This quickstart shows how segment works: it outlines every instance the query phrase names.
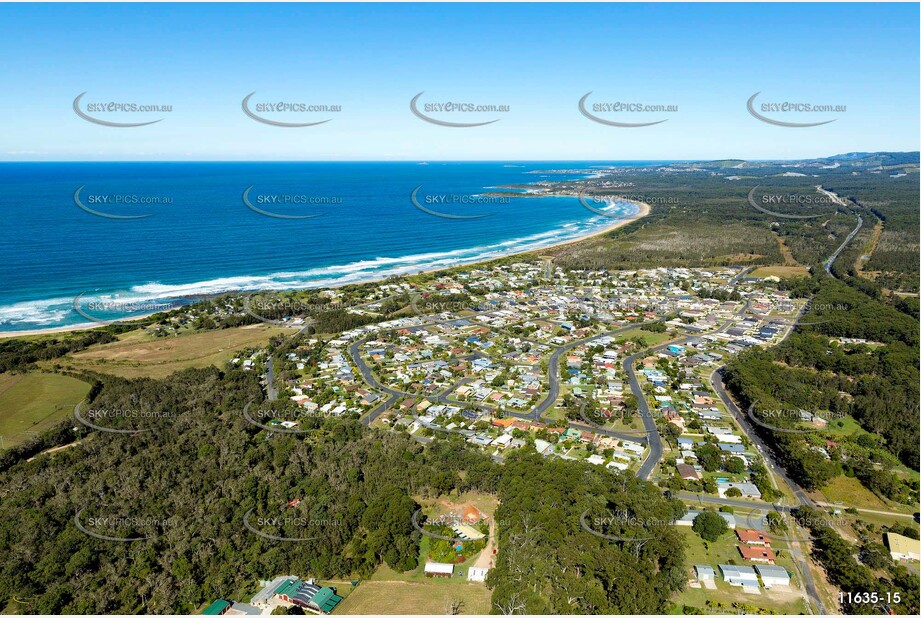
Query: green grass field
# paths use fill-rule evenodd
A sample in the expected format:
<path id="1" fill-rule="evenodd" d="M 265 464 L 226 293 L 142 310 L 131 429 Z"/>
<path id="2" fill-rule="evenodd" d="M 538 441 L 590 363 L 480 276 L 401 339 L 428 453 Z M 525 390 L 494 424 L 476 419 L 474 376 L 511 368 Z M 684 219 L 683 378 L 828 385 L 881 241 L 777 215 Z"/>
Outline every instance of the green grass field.
<path id="1" fill-rule="evenodd" d="M 56 374 L 42 373 L 30 373 L 28 374 L 0 374 L 0 434 L 3 438 L 2 446 L 9 447 L 27 440 L 35 432 L 43 431 L 72 413 L 73 407 L 85 397 L 90 388 L 89 384 L 71 377 Z"/>
<path id="2" fill-rule="evenodd" d="M 142 331 L 133 331 L 125 334 L 117 342 L 92 346 L 86 350 L 52 362 L 77 370 L 88 370 L 112 374 L 127 378 L 142 377 L 162 378 L 176 371 L 191 367 L 221 366 L 235 356 L 241 349 L 262 345 L 275 335 L 285 333 L 291 334 L 291 329 L 260 324 L 235 328 L 197 332 L 159 339 Z"/>
<path id="3" fill-rule="evenodd" d="M 832 479 L 816 496 L 831 504 L 842 504 L 846 506 L 852 506 L 859 509 L 866 509 L 897 512 L 907 514 L 916 511 L 917 507 L 901 504 L 881 498 L 862 485 L 858 479 L 845 476 L 839 476 Z"/>
<path id="4" fill-rule="evenodd" d="M 618 338 L 622 338 L 629 339 L 638 337 L 642 337 L 650 348 L 673 338 L 675 337 L 667 332 L 659 333 L 646 331 L 637 326 L 636 328 L 630 329 L 622 333 L 618 334 Z"/>
<path id="5" fill-rule="evenodd" d="M 349 590 L 347 596 L 333 613 L 346 615 L 373 614 L 395 615 L 402 614 L 445 614 L 452 602 L 459 602 L 459 614 L 489 614 L 491 607 L 491 592 L 484 584 L 467 582 L 465 576 L 456 575 L 449 579 L 426 578 L 422 573 L 423 564 L 419 568 L 407 573 L 398 573 L 383 565 L 369 580 L 362 581 L 356 588 Z"/>
<path id="6" fill-rule="evenodd" d="M 833 420 L 826 426 L 825 431 L 840 436 L 853 436 L 868 433 L 849 415 L 842 418 Z"/>

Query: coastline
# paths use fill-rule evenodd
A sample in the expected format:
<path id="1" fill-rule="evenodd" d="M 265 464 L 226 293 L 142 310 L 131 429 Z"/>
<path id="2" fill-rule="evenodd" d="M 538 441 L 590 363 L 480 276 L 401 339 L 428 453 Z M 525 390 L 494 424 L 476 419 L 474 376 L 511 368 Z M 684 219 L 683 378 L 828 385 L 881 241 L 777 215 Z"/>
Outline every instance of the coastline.
<path id="1" fill-rule="evenodd" d="M 424 268 L 416 272 L 406 273 L 400 276 L 410 277 L 473 267 L 501 259 L 529 254 L 535 254 L 542 251 L 579 242 L 611 232 L 647 216 L 653 210 L 648 203 L 631 200 L 619 200 L 634 205 L 638 208 L 638 212 L 628 218 L 615 220 L 611 225 L 578 237 L 557 242 L 538 248 L 528 249 L 499 257 L 487 257 L 459 265 L 447 266 L 429 269 Z M 107 324 L 76 324 L 45 329 L 34 329 L 19 331 L 0 331 L 0 339 L 58 334 L 104 328 Z M 332 289 L 354 285 L 373 283 L 382 281 L 393 275 L 384 275 L 359 282 L 350 282 L 321 286 L 314 289 Z M 242 293 L 256 293 L 261 290 L 241 290 L 229 290 L 216 294 L 202 295 L 202 298 L 220 296 L 225 294 Z M 119 320 L 120 323 L 143 320 L 157 312 Z M 292 288 L 296 289 L 311 289 L 309 288 Z"/>

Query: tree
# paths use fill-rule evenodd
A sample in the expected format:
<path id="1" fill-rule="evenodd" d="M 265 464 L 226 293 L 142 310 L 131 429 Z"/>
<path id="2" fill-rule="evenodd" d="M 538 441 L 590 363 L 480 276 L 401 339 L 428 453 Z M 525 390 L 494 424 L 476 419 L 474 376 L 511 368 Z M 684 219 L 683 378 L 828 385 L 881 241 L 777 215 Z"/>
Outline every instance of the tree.
<path id="1" fill-rule="evenodd" d="M 771 511 L 767 513 L 766 520 L 770 531 L 776 533 L 780 533 L 786 530 L 787 526 L 781 514 L 775 511 Z"/>
<path id="2" fill-rule="evenodd" d="M 735 487 L 730 487 L 725 493 L 726 497 L 741 497 L 742 495 L 741 490 Z"/>
<path id="3" fill-rule="evenodd" d="M 741 458 L 737 457 L 728 457 L 724 463 L 724 467 L 727 472 L 734 474 L 739 474 L 745 471 L 745 462 Z"/>
<path id="4" fill-rule="evenodd" d="M 694 520 L 692 528 L 702 539 L 712 542 L 717 540 L 721 536 L 729 530 L 728 525 L 723 517 L 717 513 L 712 511 L 703 511 Z"/>
<path id="5" fill-rule="evenodd" d="M 713 472 L 719 469 L 722 463 L 722 452 L 716 445 L 707 443 L 696 447 L 695 452 L 699 462 L 706 472 Z"/>

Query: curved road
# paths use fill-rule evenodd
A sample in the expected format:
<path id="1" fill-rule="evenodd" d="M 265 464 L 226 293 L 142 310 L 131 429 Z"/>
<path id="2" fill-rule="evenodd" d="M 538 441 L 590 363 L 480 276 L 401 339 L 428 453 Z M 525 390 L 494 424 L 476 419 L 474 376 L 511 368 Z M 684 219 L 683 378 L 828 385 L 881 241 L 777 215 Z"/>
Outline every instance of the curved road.
<path id="1" fill-rule="evenodd" d="M 749 309 L 751 302 L 747 301 L 740 310 L 721 327 L 712 331 L 695 335 L 690 335 L 643 350 L 625 358 L 624 363 L 624 369 L 628 379 L 631 391 L 637 400 L 640 415 L 647 433 L 650 452 L 638 470 L 637 475 L 644 480 L 648 480 L 652 472 L 661 458 L 663 451 L 662 441 L 656 427 L 655 420 L 652 414 L 645 396 L 638 381 L 634 367 L 634 361 L 641 356 L 648 356 L 671 345 L 680 345 L 690 340 L 704 335 L 720 333 L 734 325 L 734 320 L 742 316 Z M 737 276 L 742 277 L 743 272 Z"/>

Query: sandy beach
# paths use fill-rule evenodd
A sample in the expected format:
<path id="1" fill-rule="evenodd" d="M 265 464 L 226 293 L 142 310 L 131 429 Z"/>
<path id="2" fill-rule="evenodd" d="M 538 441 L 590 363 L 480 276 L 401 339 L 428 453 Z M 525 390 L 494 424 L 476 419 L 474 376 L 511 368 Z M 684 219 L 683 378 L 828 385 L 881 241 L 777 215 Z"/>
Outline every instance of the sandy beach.
<path id="1" fill-rule="evenodd" d="M 632 200 L 621 200 L 638 206 L 638 212 L 629 218 L 616 220 L 613 224 L 604 228 L 579 237 L 551 244 L 535 249 L 530 249 L 500 257 L 484 257 L 483 259 L 455 266 L 451 266 L 433 269 L 424 269 L 414 273 L 408 273 L 401 276 L 412 276 L 474 267 L 480 265 L 509 257 L 530 254 L 549 249 L 581 242 L 587 239 L 606 234 L 646 216 L 652 211 L 649 204 Z M 37 329 L 17 331 L 0 332 L 0 339 L 9 338 L 53 334 L 89 330 L 101 328 L 107 325 L 94 323 L 94 324 L 78 324 L 47 329 Z M 329 289 L 351 285 L 371 283 L 384 280 L 384 277 L 361 282 L 351 282 L 338 285 L 331 285 L 316 289 Z M 126 322 L 143 320 L 154 313 L 123 319 L 118 322 Z M 234 293 L 242 293 L 244 290 L 229 290 L 220 294 L 207 295 L 211 297 Z M 248 293 L 255 293 L 260 290 L 245 290 Z"/>

